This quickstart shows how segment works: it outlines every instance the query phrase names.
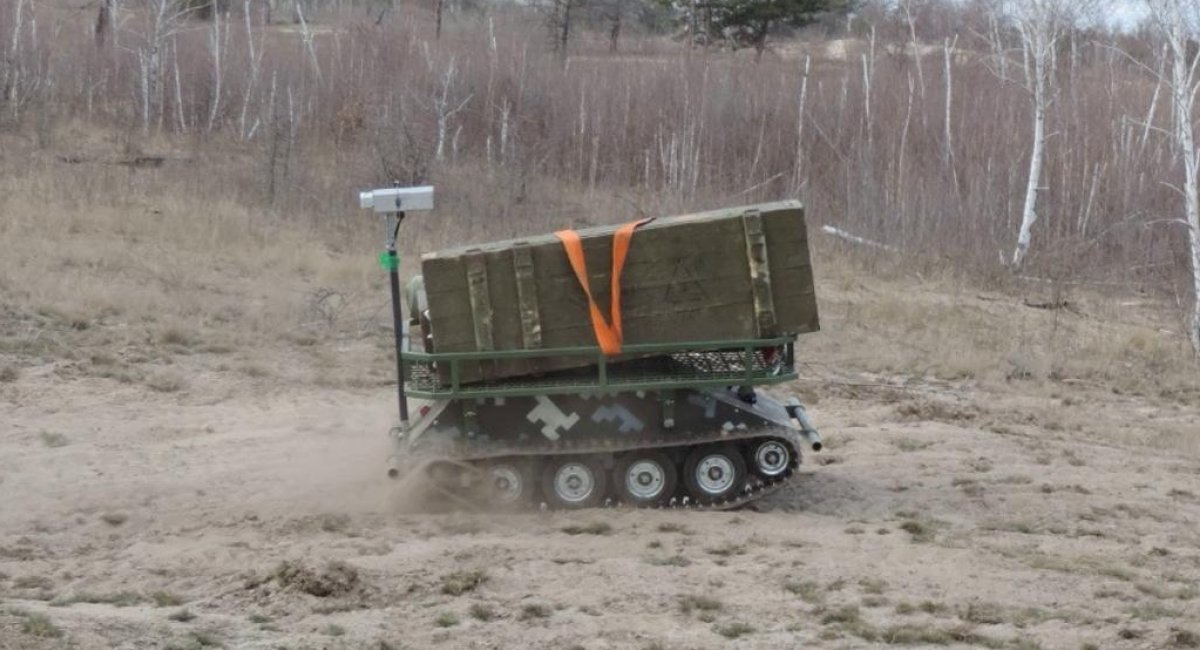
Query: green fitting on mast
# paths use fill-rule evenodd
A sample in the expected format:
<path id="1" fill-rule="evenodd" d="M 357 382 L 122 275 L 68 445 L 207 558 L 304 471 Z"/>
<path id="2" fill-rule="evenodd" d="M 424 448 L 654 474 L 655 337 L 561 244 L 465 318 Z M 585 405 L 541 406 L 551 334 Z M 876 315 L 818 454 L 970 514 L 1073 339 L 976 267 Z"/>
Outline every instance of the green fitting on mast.
<path id="1" fill-rule="evenodd" d="M 380 253 L 378 258 L 379 264 L 383 269 L 390 272 L 398 269 L 400 258 L 398 254 L 393 254 L 388 251 L 385 251 Z"/>

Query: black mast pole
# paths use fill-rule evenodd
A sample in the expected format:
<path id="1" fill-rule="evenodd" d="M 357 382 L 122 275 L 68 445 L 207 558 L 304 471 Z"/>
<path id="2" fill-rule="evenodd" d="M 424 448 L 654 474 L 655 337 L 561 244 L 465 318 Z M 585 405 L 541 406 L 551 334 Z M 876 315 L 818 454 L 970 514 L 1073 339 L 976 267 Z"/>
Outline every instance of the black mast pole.
<path id="1" fill-rule="evenodd" d="M 398 388 L 398 401 L 401 431 L 406 432 L 409 424 L 408 406 L 406 396 L 403 355 L 403 320 L 398 272 L 399 259 L 397 254 L 396 243 L 399 227 L 406 214 L 402 211 L 389 213 L 387 221 L 388 235 L 386 252 L 391 294 L 396 356 L 396 364 Z"/>

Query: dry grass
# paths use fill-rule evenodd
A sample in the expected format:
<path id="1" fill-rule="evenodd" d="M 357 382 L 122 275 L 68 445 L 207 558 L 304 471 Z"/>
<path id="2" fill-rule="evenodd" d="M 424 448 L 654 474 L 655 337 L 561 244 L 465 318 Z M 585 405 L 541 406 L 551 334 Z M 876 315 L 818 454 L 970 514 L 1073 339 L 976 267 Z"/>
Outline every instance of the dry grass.
<path id="1" fill-rule="evenodd" d="M 812 604 L 817 604 L 824 601 L 824 596 L 819 584 L 811 580 L 798 581 L 794 580 L 790 580 L 785 582 L 783 586 L 785 590 L 800 597 L 804 602 Z"/>
<path id="2" fill-rule="evenodd" d="M 346 595 L 359 587 L 360 577 L 357 569 L 343 562 L 337 561 L 328 562 L 322 570 L 315 570 L 298 561 L 284 561 L 275 568 L 270 577 L 283 588 L 296 590 L 321 598 Z"/>
<path id="3" fill-rule="evenodd" d="M 543 603 L 528 603 L 523 605 L 518 616 L 519 620 L 523 620 L 542 619 L 550 617 L 553 611 L 550 606 Z"/>
<path id="4" fill-rule="evenodd" d="M 731 621 L 726 623 L 715 626 L 715 631 L 722 636 L 728 639 L 735 639 L 754 633 L 756 629 L 748 623 L 741 621 Z"/>
<path id="5" fill-rule="evenodd" d="M 936 533 L 935 526 L 931 522 L 915 519 L 910 519 L 902 522 L 899 526 L 900 530 L 907 532 L 911 535 L 912 541 L 920 543 L 927 543 L 933 541 Z"/>
<path id="6" fill-rule="evenodd" d="M 469 613 L 472 618 L 484 622 L 490 621 L 497 618 L 498 614 L 492 606 L 484 603 L 473 603 L 469 609 Z"/>
<path id="7" fill-rule="evenodd" d="M 156 607 L 170 607 L 179 606 L 186 602 L 186 599 L 174 593 L 160 590 L 150 594 L 150 598 L 154 603 Z"/>
<path id="8" fill-rule="evenodd" d="M 692 561 L 687 557 L 681 554 L 677 554 L 670 556 L 654 556 L 646 559 L 647 563 L 656 566 L 686 567 L 691 565 Z"/>
<path id="9" fill-rule="evenodd" d="M 712 612 L 721 610 L 723 607 L 722 603 L 717 599 L 702 595 L 687 595 L 679 597 L 679 610 L 685 614 L 690 614 L 694 609 L 703 612 Z"/>
<path id="10" fill-rule="evenodd" d="M 468 571 L 457 571 L 442 577 L 441 592 L 448 595 L 458 596 L 476 589 L 487 581 L 489 577 L 486 571 L 482 570 L 472 570 Z"/>
<path id="11" fill-rule="evenodd" d="M 79 591 L 68 596 L 55 599 L 51 604 L 57 606 L 68 606 L 76 603 L 99 604 L 111 605 L 117 607 L 129 607 L 143 603 L 147 600 L 142 594 L 131 591 L 105 592 Z"/>
<path id="12" fill-rule="evenodd" d="M 331 83 L 312 86 L 296 102 L 300 115 L 282 116 L 243 141 L 237 119 L 219 120 L 212 136 L 194 132 L 209 111 L 203 100 L 166 101 L 163 129 L 141 133 L 138 107 L 126 97 L 138 65 L 129 51 L 95 62 L 90 44 L 26 38 L 12 56 L 56 94 L 25 96 L 0 128 L 0 236 L 8 245 L 0 262 L 0 384 L 11 383 L 37 359 L 89 360 L 61 371 L 140 385 L 178 397 L 204 391 L 204 370 L 352 388 L 387 379 L 386 357 L 376 354 L 348 364 L 330 342 L 373 338 L 386 343 L 386 293 L 372 254 L 379 246 L 378 225 L 353 205 L 353 189 L 391 178 L 438 183 L 440 213 L 406 223 L 401 237 L 409 271 L 414 253 L 442 246 L 619 220 L 640 211 L 651 214 L 802 195 L 810 208 L 819 290 L 834 340 L 818 355 L 832 367 L 960 380 L 1054 383 L 1074 382 L 1186 402 L 1200 393 L 1195 364 L 1187 353 L 1170 293 L 1180 274 L 1171 262 L 1180 241 L 1125 216 L 1175 214 L 1174 161 L 1165 146 L 1128 150 L 1112 126 L 1144 111 L 1148 87 L 1140 71 L 1089 38 L 1064 79 L 1061 138 L 1047 160 L 1044 224 L 1028 271 L 1052 282 L 1016 280 L 996 264 L 996 252 L 1011 245 L 1013 202 L 1023 184 L 1020 174 L 994 174 L 1025 164 L 1025 99 L 990 76 L 977 56 L 955 60 L 957 163 L 949 170 L 941 147 L 943 98 L 932 76 L 907 113 L 910 70 L 904 57 L 879 56 L 869 117 L 857 63 L 820 53 L 814 60 L 804 142 L 795 143 L 799 66 L 786 56 L 761 63 L 715 52 L 684 56 L 678 44 L 652 37 L 637 43 L 655 65 L 591 51 L 587 39 L 570 67 L 545 52 L 535 22 L 517 11 L 495 17 L 496 52 L 481 20 L 455 25 L 459 38 L 427 44 L 423 13 L 391 12 L 379 25 L 316 55 Z M 423 106 L 453 57 L 458 73 L 451 100 L 471 98 L 451 127 L 461 129 L 446 160 L 431 161 L 434 116 Z M 210 97 L 204 30 L 190 30 L 178 39 L 184 98 Z M 980 16 L 945 4 L 947 20 L 921 26 L 933 43 L 957 29 L 964 54 L 982 47 L 973 34 L 988 31 Z M 826 222 L 905 249 L 904 255 L 858 255 L 818 232 Z M 296 78 L 309 64 L 286 39 L 265 46 L 263 77 Z M 246 90 L 244 34 L 231 30 L 226 101 L 236 106 Z M 907 38 L 899 17 L 875 12 L 882 53 Z M 427 50 L 428 65 L 391 69 L 389 56 Z M 298 125 L 287 161 L 276 160 L 274 135 Z M 330 33 L 358 28 L 359 17 L 322 16 Z M 1157 446 L 1195 446 L 1194 437 L 1164 429 Z M 527 88 L 528 97 L 482 96 L 471 88 Z M 165 159 L 155 169 L 119 164 L 145 154 Z M 83 33 L 86 17 L 72 13 L 59 28 Z M 934 416 L 951 422 L 971 419 L 970 406 Z M 286 355 L 306 369 L 289 373 L 269 359 Z M 250 112 L 268 115 L 260 83 Z M 1089 278 L 1117 280 L 1116 290 L 1078 283 Z M 501 119 L 515 141 L 500 153 Z M 1092 227 L 1080 230 L 1082 206 L 1088 206 Z M 2 13 L 0 33 L 11 33 L 10 12 Z M 866 53 L 853 35 L 840 44 Z"/>
<path id="13" fill-rule="evenodd" d="M 50 152 L 27 151 L 35 162 L 20 169 L 0 160 L 0 200 L 13 217 L 0 224 L 0 235 L 15 244 L 0 262 L 0 346 L 0 368 L 18 367 L 37 359 L 81 360 L 60 371 L 66 376 L 91 376 L 172 395 L 204 394 L 207 373 L 225 373 L 232 381 L 247 382 L 266 377 L 347 388 L 390 377 L 386 355 L 376 353 L 387 345 L 386 290 L 372 257 L 379 235 L 367 222 L 321 223 L 287 220 L 231 193 L 213 201 L 195 167 L 215 163 L 203 156 L 182 169 L 166 169 L 145 177 L 103 166 L 65 165 Z M 918 277 L 904 268 L 872 269 L 834 254 L 829 242 L 814 236 L 818 290 L 826 317 L 825 342 L 812 358 L 838 370 L 912 374 L 938 378 L 1082 385 L 1184 401 L 1200 395 L 1196 369 L 1178 338 L 1158 331 L 1173 327 L 1167 308 L 1144 298 L 1140 309 L 1121 308 L 1117 298 L 1077 290 L 1076 311 L 1025 308 L 1019 292 L 980 294 L 949 268 Z M 947 400 L 914 400 L 897 405 L 897 418 L 1013 428 L 978 405 Z M 583 199 L 570 185 L 546 183 L 523 203 L 544 221 L 521 223 L 524 233 L 561 226 L 564 206 Z M 1093 426 L 1084 403 L 1067 409 L 1045 409 L 1045 423 L 1070 430 L 1086 422 L 1089 435 L 1118 439 L 1129 435 L 1122 426 Z M 1193 451 L 1198 443 L 1185 423 L 1153 423 L 1161 433 L 1138 443 Z M 85 220 L 71 202 L 43 201 L 46 190 L 67 173 L 81 184 L 76 200 L 90 206 Z M 455 239 L 460 233 L 432 233 L 433 221 L 411 223 L 413 252 Z M 466 167 L 447 176 L 447 196 L 461 190 L 471 196 L 488 184 Z M 921 452 L 924 441 L 894 442 L 902 452 Z M 687 527 L 667 522 L 660 531 L 688 535 Z M 482 237 L 514 234 L 514 225 L 502 225 Z M 470 228 L 469 211 L 448 218 Z M 367 342 L 349 355 L 343 350 L 347 341 Z M 603 214 L 609 206 L 601 200 L 587 214 Z M 359 182 L 343 177 L 343 189 Z"/>
<path id="14" fill-rule="evenodd" d="M 63 631 L 48 617 L 42 614 L 28 614 L 22 622 L 22 631 L 26 634 L 37 637 L 48 638 L 59 638 L 63 636 Z"/>
<path id="15" fill-rule="evenodd" d="M 69 444 L 69 438 L 62 433 L 52 432 L 46 432 L 44 431 L 39 433 L 39 436 L 45 446 L 52 448 L 58 448 L 63 447 Z"/>

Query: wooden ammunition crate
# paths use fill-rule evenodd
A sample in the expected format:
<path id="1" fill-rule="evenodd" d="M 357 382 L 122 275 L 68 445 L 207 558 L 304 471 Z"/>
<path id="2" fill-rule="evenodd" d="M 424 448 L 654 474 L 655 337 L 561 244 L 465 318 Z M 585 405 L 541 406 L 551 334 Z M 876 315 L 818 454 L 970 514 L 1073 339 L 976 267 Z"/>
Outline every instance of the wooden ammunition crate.
<path id="1" fill-rule="evenodd" d="M 635 231 L 623 271 L 621 296 L 625 344 L 751 339 L 818 331 L 819 325 L 803 206 L 797 201 L 784 201 L 653 220 Z M 441 353 L 588 346 L 597 345 L 587 302 L 560 240 L 552 234 L 430 253 L 421 258 L 434 351 Z M 580 230 L 593 297 L 608 316 L 614 226 Z M 568 357 L 551 360 L 509 360 L 463 366 L 460 379 L 463 383 L 534 374 L 578 366 L 582 361 Z"/>

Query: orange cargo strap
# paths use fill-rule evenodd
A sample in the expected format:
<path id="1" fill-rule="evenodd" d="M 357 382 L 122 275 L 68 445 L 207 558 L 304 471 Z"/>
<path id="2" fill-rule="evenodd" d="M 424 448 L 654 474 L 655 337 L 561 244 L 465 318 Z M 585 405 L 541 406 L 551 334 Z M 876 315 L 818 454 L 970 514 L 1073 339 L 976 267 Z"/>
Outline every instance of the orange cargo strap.
<path id="1" fill-rule="evenodd" d="M 620 354 L 623 341 L 621 310 L 621 275 L 634 231 L 638 227 L 652 220 L 649 218 L 624 224 L 613 235 L 613 255 L 611 275 L 610 312 L 611 325 L 601 312 L 591 293 L 584 252 L 579 234 L 573 230 L 562 230 L 554 233 L 562 242 L 572 268 L 587 298 L 592 323 L 598 344 L 606 356 L 614 356 Z"/>

